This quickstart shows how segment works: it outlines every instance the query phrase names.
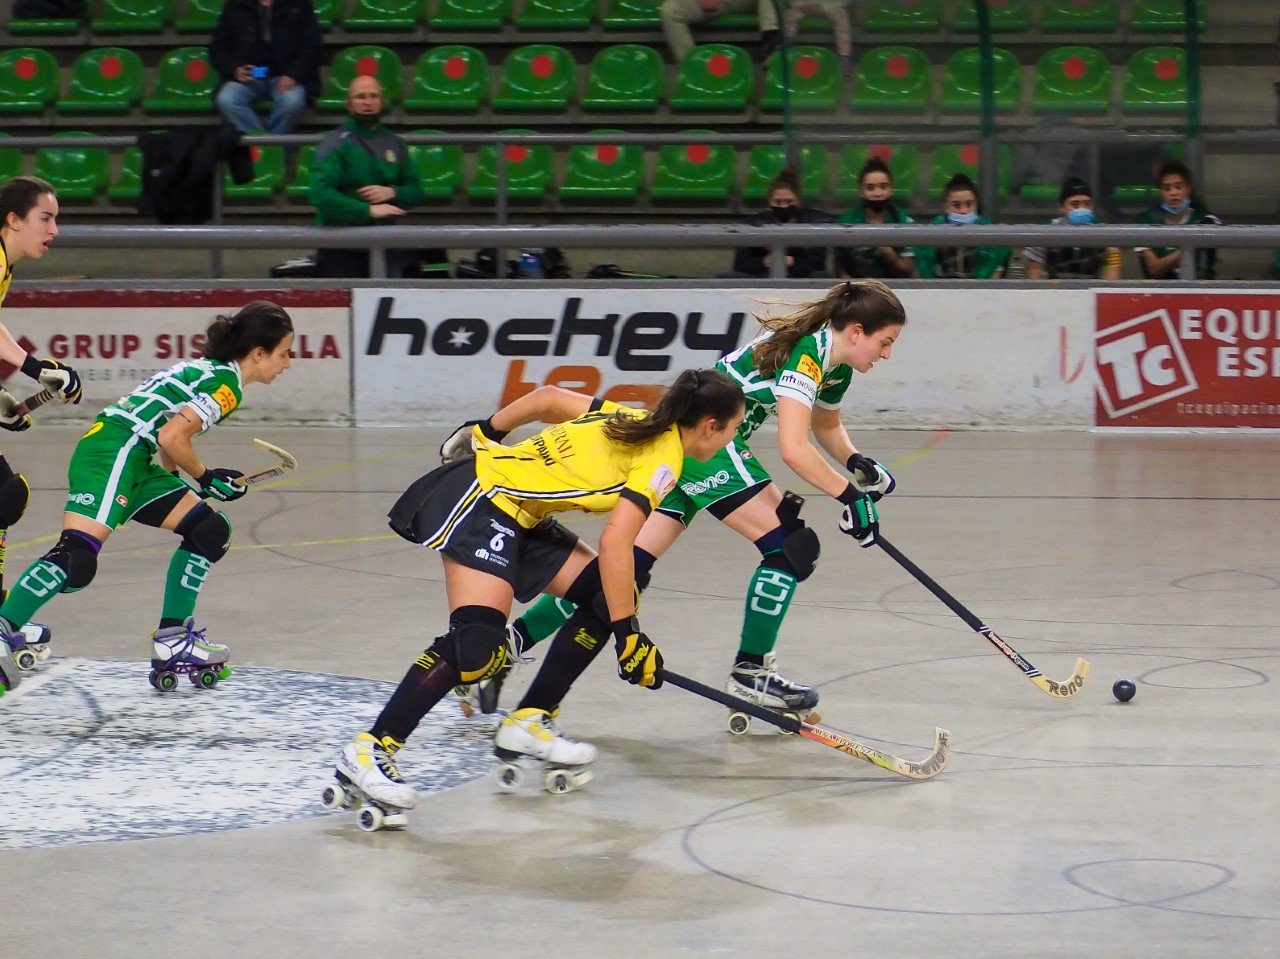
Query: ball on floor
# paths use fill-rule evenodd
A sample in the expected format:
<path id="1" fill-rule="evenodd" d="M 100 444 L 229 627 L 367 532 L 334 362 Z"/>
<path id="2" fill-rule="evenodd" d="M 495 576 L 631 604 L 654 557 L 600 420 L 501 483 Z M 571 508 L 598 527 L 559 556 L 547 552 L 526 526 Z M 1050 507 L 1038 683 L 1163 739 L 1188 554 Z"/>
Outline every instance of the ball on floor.
<path id="1" fill-rule="evenodd" d="M 1136 695 L 1136 685 L 1132 680 L 1126 679 L 1119 679 L 1114 683 L 1112 691 L 1116 699 L 1122 703 L 1130 701 Z"/>

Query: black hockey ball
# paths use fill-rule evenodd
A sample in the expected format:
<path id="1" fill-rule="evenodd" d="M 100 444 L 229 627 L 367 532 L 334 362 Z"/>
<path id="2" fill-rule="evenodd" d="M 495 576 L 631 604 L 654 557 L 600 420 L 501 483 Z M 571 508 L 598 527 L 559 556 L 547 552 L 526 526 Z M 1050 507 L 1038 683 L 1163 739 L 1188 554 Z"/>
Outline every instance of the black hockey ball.
<path id="1" fill-rule="evenodd" d="M 1126 679 L 1119 679 L 1114 684 L 1112 689 L 1114 697 L 1119 701 L 1123 703 L 1132 700 L 1136 693 L 1136 685 L 1132 680 Z"/>

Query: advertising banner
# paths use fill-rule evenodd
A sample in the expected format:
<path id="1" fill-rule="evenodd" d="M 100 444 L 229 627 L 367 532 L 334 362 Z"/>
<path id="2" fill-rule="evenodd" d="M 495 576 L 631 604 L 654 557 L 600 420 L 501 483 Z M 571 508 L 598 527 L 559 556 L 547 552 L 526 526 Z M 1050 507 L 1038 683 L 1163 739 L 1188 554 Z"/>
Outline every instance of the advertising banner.
<path id="1" fill-rule="evenodd" d="M 1097 372 L 1096 425 L 1106 427 L 1173 428 L 1280 428 L 1280 294 L 1273 292 L 1098 292 L 1095 350 Z"/>
<path id="2" fill-rule="evenodd" d="M 13 292 L 7 298 L 0 318 L 26 351 L 67 363 L 81 375 L 85 396 L 79 406 L 52 403 L 39 410 L 39 420 L 90 419 L 159 369 L 202 356 L 203 332 L 217 313 L 231 313 L 255 299 L 268 299 L 287 308 L 294 322 L 293 365 L 269 386 L 250 384 L 232 422 L 350 423 L 349 291 L 260 291 L 238 290 Z M 40 390 L 38 385 L 4 363 L 0 371 L 5 387 L 20 399 Z"/>

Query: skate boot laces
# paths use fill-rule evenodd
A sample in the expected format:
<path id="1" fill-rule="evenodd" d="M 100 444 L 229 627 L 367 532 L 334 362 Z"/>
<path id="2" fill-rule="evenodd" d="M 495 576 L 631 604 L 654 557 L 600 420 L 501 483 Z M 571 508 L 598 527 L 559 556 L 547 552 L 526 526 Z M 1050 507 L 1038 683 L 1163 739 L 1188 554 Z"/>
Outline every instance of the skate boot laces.
<path id="1" fill-rule="evenodd" d="M 403 746 L 387 735 L 381 742 L 375 741 L 372 751 L 374 760 L 382 774 L 392 781 L 403 785 L 404 781 L 392 757 Z"/>

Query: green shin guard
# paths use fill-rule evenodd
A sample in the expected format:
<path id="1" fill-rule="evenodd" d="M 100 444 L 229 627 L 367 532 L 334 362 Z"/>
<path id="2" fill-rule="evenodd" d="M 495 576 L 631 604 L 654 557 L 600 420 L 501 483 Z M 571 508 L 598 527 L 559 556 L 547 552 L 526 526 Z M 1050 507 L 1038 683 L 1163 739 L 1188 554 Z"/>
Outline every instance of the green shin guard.
<path id="1" fill-rule="evenodd" d="M 576 606 L 561 599 L 543 594 L 513 623 L 526 639 L 525 650 L 556 634 L 573 613 Z"/>
<path id="2" fill-rule="evenodd" d="M 25 570 L 11 589 L 0 611 L 0 615 L 17 630 L 29 622 L 39 610 L 63 588 L 67 580 L 67 572 L 46 559 L 41 558 Z"/>
<path id="3" fill-rule="evenodd" d="M 168 568 L 162 610 L 162 619 L 183 622 L 192 617 L 197 600 L 212 565 L 208 558 L 180 548 L 175 551 Z"/>
<path id="4" fill-rule="evenodd" d="M 776 644 L 779 633 L 794 594 L 797 579 L 789 573 L 775 568 L 761 566 L 755 570 L 748 589 L 741 637 L 740 652 L 761 656 L 771 652 Z"/>

